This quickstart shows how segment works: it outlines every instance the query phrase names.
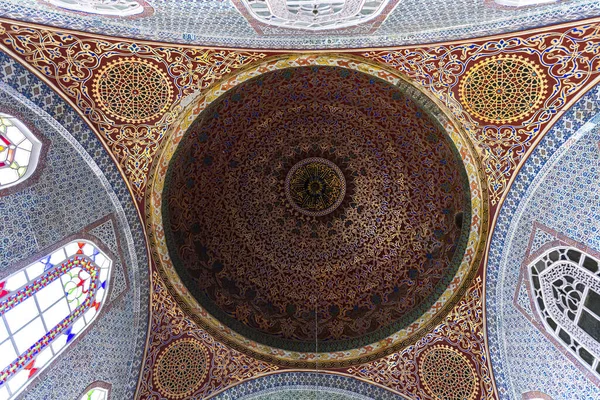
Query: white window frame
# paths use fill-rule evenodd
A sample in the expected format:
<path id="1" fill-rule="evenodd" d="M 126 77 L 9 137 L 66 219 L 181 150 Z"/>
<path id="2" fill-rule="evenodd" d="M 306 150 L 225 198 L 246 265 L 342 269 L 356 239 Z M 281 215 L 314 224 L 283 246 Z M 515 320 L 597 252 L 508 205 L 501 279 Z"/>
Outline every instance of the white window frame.
<path id="1" fill-rule="evenodd" d="M 93 14 L 102 15 L 122 17 L 126 17 L 140 14 L 144 12 L 144 6 L 135 0 L 45 0 L 58 7 L 74 11 L 89 13 Z"/>
<path id="2" fill-rule="evenodd" d="M 240 0 L 244 5 L 253 18 L 265 24 L 285 28 L 315 31 L 337 29 L 349 27 L 370 21 L 381 15 L 391 0 Z M 318 13 L 314 14 L 305 10 L 312 8 Z"/>
<path id="3" fill-rule="evenodd" d="M 100 386 L 93 386 L 83 394 L 79 400 L 108 400 L 109 394 L 109 390 Z"/>
<path id="4" fill-rule="evenodd" d="M 581 316 L 584 311 L 593 316 L 597 316 L 596 320 L 600 321 L 600 316 L 584 305 L 591 288 L 600 295 L 600 260 L 584 251 L 570 246 L 558 246 L 547 250 L 533 260 L 527 267 L 531 296 L 538 316 L 547 332 L 595 376 L 600 377 L 600 343 L 579 326 Z M 581 297 L 578 301 L 570 304 L 577 304 L 574 311 L 557 304 L 553 291 L 553 283 L 568 276 L 575 282 L 571 286 L 580 284 L 584 287 Z M 594 358 L 591 364 L 582 357 L 581 352 L 586 352 Z M 570 344 L 562 337 L 568 335 Z M 559 307 L 563 307 L 562 311 Z"/>
<path id="5" fill-rule="evenodd" d="M 0 400 L 14 399 L 43 371 L 55 360 L 85 331 L 90 327 L 101 311 L 106 301 L 111 279 L 112 260 L 93 242 L 83 239 L 77 239 L 60 246 L 47 255 L 6 277 L 0 280 L 0 369 Z"/>
<path id="6" fill-rule="evenodd" d="M 29 160 L 25 174 L 24 174 L 15 181 L 0 186 L 0 191 L 12 187 L 21 183 L 28 179 L 35 171 L 38 165 L 42 147 L 42 143 L 30 130 L 24 123 L 17 118 L 9 114 L 4 113 L 0 113 L 0 117 L 10 120 L 10 121 L 31 144 Z"/>

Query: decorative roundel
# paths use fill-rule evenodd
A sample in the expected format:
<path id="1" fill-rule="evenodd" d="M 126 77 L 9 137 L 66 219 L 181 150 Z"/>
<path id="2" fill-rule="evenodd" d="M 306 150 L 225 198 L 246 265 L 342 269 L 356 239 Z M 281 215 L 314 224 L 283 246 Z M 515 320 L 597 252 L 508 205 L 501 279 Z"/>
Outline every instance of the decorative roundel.
<path id="1" fill-rule="evenodd" d="M 460 84 L 459 95 L 468 112 L 481 120 L 497 124 L 505 124 L 523 119 L 533 113 L 543 100 L 547 85 L 546 79 L 538 66 L 532 62 L 520 56 L 507 55 L 503 56 L 496 56 L 479 61 L 471 68 Z"/>
<path id="2" fill-rule="evenodd" d="M 478 379 L 473 367 L 466 357 L 457 350 L 447 346 L 442 345 L 432 347 L 424 352 L 419 362 L 419 375 L 427 391 L 431 394 L 433 398 L 441 400 L 473 400 L 477 393 L 477 387 Z"/>
<path id="3" fill-rule="evenodd" d="M 333 211 L 343 202 L 346 190 L 345 178 L 339 167 L 332 162 L 326 159 L 318 157 L 312 157 L 303 160 L 295 164 L 290 170 L 287 175 L 285 183 L 285 188 L 286 196 L 294 209 L 303 214 L 310 216 L 322 216 L 328 214 Z"/>
<path id="4" fill-rule="evenodd" d="M 102 68 L 94 81 L 93 90 L 95 98 L 101 109 L 113 117 L 129 123 L 140 123 L 155 119 L 167 110 L 171 103 L 173 91 L 167 75 L 157 66 L 147 60 L 135 59 L 119 59 L 108 64 Z"/>
<path id="5" fill-rule="evenodd" d="M 159 357 L 154 368 L 154 376 L 159 390 L 165 397 L 176 399 L 186 398 L 196 391 L 201 385 L 207 374 L 208 358 L 208 354 L 205 346 L 196 339 L 187 338 L 175 341 L 168 346 Z"/>

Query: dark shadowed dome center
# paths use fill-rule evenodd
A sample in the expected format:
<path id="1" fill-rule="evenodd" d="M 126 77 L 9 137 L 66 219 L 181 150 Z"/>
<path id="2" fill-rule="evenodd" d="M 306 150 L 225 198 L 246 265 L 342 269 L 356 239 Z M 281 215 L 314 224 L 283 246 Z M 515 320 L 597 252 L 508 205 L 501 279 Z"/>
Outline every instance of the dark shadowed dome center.
<path id="1" fill-rule="evenodd" d="M 241 335 L 267 345 L 296 351 L 325 352 L 349 349 L 378 341 L 414 322 L 435 303 L 454 276 L 464 254 L 471 219 L 468 183 L 462 160 L 444 130 L 398 87 L 357 71 L 325 66 L 285 69 L 266 73 L 232 88 L 204 110 L 188 130 L 170 164 L 164 190 L 163 217 L 167 243 L 174 266 L 189 291 L 210 314 Z"/>

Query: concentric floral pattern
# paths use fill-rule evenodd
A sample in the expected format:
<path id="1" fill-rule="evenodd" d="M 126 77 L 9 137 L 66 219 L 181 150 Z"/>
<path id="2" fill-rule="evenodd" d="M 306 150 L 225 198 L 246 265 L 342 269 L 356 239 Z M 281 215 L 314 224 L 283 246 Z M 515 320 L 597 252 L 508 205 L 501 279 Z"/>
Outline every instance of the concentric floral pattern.
<path id="1" fill-rule="evenodd" d="M 186 338 L 175 341 L 169 345 L 159 357 L 155 366 L 154 378 L 159 391 L 169 398 L 176 399 L 186 398 L 194 392 L 200 387 L 208 372 L 208 353 L 206 347 L 198 340 L 191 338 Z"/>
<path id="2" fill-rule="evenodd" d="M 539 67 L 521 56 L 507 55 L 503 56 L 496 56 L 482 60 L 476 63 L 461 81 L 460 90 L 461 99 L 468 111 L 481 120 L 497 124 L 505 124 L 522 119 L 532 114 L 536 107 L 540 105 L 544 98 L 546 90 L 546 80 Z"/>
<path id="3" fill-rule="evenodd" d="M 172 101 L 173 93 L 172 85 L 166 74 L 150 61 L 137 59 L 119 59 L 108 64 L 101 69 L 94 81 L 93 90 L 94 96 L 99 106 L 111 116 L 130 123 L 140 123 L 149 121 L 157 118 L 168 109 Z"/>
<path id="4" fill-rule="evenodd" d="M 294 165 L 287 175 L 285 183 L 285 193 L 292 206 L 298 211 L 303 214 L 311 216 L 322 216 L 328 214 L 333 211 L 343 202 L 346 192 L 346 185 L 345 178 L 339 167 L 332 162 L 326 159 L 317 157 L 313 157 L 301 161 Z"/>
<path id="5" fill-rule="evenodd" d="M 181 279 L 203 307 L 229 327 L 258 342 L 295 351 L 314 351 L 316 339 L 321 351 L 338 351 L 378 341 L 414 322 L 434 304 L 454 276 L 464 254 L 469 226 L 456 225 L 454 215 L 464 211 L 466 222 L 471 220 L 467 177 L 460 157 L 447 136 L 418 105 L 393 85 L 360 72 L 331 67 L 305 67 L 270 72 L 230 90 L 203 113 L 190 128 L 172 161 L 166 180 L 163 211 L 170 254 Z M 286 177 L 298 158 L 311 160 L 329 158 L 343 161 L 342 169 L 352 178 L 353 188 L 334 218 L 323 219 L 295 211 L 286 197 Z M 319 162 L 329 170 L 326 186 L 342 185 L 331 163 Z M 329 207 L 329 200 L 315 208 Z M 320 158 L 305 157 L 311 154 L 321 154 Z"/>
<path id="6" fill-rule="evenodd" d="M 473 367 L 466 357 L 460 352 L 455 349 L 448 346 L 439 345 L 427 349 L 423 354 L 419 364 L 419 374 L 424 385 L 428 392 L 437 400 L 473 400 L 477 394 L 478 386 L 478 379 L 475 371 Z"/>

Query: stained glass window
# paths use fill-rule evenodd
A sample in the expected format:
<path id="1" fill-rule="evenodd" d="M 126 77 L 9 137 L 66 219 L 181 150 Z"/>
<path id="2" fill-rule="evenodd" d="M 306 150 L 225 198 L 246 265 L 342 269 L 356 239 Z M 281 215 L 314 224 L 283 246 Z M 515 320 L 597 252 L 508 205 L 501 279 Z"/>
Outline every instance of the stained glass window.
<path id="1" fill-rule="evenodd" d="M 84 240 L 71 242 L 0 281 L 0 400 L 13 398 L 27 386 L 28 382 L 43 370 L 83 332 L 95 318 L 103 305 L 109 282 L 112 261 L 92 243 Z"/>
<path id="2" fill-rule="evenodd" d="M 45 0 L 50 3 L 59 7 L 74 11 L 86 12 L 88 13 L 115 16 L 130 16 L 142 13 L 144 11 L 144 7 L 136 0 Z"/>
<path id="3" fill-rule="evenodd" d="M 41 148 L 41 143 L 20 120 L 7 114 L 0 113 L 0 190 L 4 189 L 28 178 L 36 168 Z"/>
<path id="4" fill-rule="evenodd" d="M 108 396 L 108 390 L 98 387 L 96 387 L 91 389 L 82 396 L 80 400 L 107 400 Z"/>
<path id="5" fill-rule="evenodd" d="M 529 267 L 531 288 L 536 309 L 547 331 L 563 346 L 590 370 L 600 377 L 600 272 L 598 259 L 580 250 L 565 246 L 560 246 L 547 251 L 536 259 Z"/>

